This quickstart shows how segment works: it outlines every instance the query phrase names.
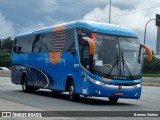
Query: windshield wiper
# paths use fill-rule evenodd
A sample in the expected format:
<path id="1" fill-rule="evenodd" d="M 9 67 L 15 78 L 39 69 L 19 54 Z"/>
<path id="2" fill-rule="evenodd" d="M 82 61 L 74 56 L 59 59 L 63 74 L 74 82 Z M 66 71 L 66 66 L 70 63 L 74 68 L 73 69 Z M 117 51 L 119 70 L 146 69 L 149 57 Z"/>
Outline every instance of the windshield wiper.
<path id="1" fill-rule="evenodd" d="M 130 75 L 130 78 L 133 79 L 133 76 L 125 60 L 124 59 L 123 55 L 123 51 L 121 51 L 122 62 L 123 66 L 123 72 L 124 70 L 124 66 L 126 66 L 126 68 L 128 71 Z"/>

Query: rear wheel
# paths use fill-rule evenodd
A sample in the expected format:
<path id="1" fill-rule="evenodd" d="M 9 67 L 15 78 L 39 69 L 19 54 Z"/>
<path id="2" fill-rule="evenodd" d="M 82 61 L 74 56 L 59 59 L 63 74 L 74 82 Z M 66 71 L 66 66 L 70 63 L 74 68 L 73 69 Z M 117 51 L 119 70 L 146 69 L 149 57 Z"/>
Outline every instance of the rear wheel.
<path id="1" fill-rule="evenodd" d="M 69 96 L 71 101 L 74 102 L 78 100 L 79 96 L 79 95 L 75 93 L 73 82 L 70 84 L 69 91 Z"/>
<path id="2" fill-rule="evenodd" d="M 116 103 L 118 100 L 118 98 L 112 98 L 110 97 L 108 98 L 110 103 Z"/>
<path id="3" fill-rule="evenodd" d="M 24 77 L 23 75 L 22 82 L 22 91 L 25 93 L 30 92 L 30 89 L 28 85 L 27 84 L 27 79 L 26 74 Z"/>
<path id="4" fill-rule="evenodd" d="M 27 75 L 23 76 L 22 81 L 22 90 L 24 93 L 33 92 L 39 89 L 40 88 L 32 87 L 27 85 L 27 76 L 25 76 Z"/>

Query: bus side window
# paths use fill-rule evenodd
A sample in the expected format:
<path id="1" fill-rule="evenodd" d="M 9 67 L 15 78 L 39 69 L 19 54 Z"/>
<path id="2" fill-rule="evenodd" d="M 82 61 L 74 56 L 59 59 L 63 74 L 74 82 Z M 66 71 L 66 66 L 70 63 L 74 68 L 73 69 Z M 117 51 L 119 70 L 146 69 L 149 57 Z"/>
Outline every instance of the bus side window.
<path id="1" fill-rule="evenodd" d="M 83 47 L 82 52 L 82 64 L 85 68 L 89 69 L 89 60 L 90 56 L 89 51 L 89 43 L 87 41 L 86 43 Z"/>
<path id="2" fill-rule="evenodd" d="M 74 34 L 74 30 L 67 30 L 66 32 L 66 36 L 64 50 L 65 52 L 69 52 L 74 56 L 76 56 L 76 52 L 75 43 Z"/>
<path id="3" fill-rule="evenodd" d="M 22 51 L 23 47 L 23 42 L 22 38 L 18 38 L 17 40 L 16 51 L 17 54 L 23 53 L 23 49 Z"/>
<path id="4" fill-rule="evenodd" d="M 22 47 L 18 46 L 17 48 L 17 52 L 18 54 L 23 53 L 22 51 Z"/>
<path id="5" fill-rule="evenodd" d="M 33 43 L 32 52 L 35 53 L 39 53 L 40 52 L 41 44 L 40 35 L 37 35 Z"/>
<path id="6" fill-rule="evenodd" d="M 80 59 L 81 63 L 83 66 L 84 67 L 88 69 L 89 69 L 89 61 L 90 57 L 89 50 L 89 43 L 87 41 L 83 40 L 84 39 L 80 36 L 78 36 L 78 38 L 79 42 L 78 40 L 79 47 L 79 51 Z"/>
<path id="7" fill-rule="evenodd" d="M 66 31 L 65 30 L 63 31 L 54 32 L 53 35 L 53 40 L 52 38 L 51 43 L 50 50 L 53 52 L 62 52 L 64 49 L 64 44 L 66 35 Z"/>
<path id="8" fill-rule="evenodd" d="M 51 47 L 51 43 L 53 40 L 53 33 L 48 33 L 46 34 L 45 34 L 42 40 L 41 52 L 50 52 Z"/>

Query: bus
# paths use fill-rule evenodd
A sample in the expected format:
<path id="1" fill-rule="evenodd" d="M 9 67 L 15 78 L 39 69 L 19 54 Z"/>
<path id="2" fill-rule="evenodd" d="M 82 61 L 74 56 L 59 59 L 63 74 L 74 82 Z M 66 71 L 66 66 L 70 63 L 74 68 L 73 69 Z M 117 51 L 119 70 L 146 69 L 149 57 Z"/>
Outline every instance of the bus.
<path id="1" fill-rule="evenodd" d="M 88 21 L 74 21 L 72 22 L 64 23 L 42 29 L 28 33 L 17 35 L 14 40 L 13 46 L 12 59 L 12 69 L 11 80 L 13 84 L 22 85 L 23 92 L 32 92 L 39 89 L 48 89 L 55 94 L 59 93 L 68 92 L 71 101 L 77 101 L 80 96 L 89 97 L 107 97 L 109 101 L 114 103 L 118 101 L 119 98 L 138 99 L 141 97 L 142 84 L 143 52 L 145 48 L 147 53 L 147 57 L 148 61 L 152 61 L 152 51 L 150 47 L 141 43 L 135 32 L 127 28 L 120 26 L 105 23 Z"/>

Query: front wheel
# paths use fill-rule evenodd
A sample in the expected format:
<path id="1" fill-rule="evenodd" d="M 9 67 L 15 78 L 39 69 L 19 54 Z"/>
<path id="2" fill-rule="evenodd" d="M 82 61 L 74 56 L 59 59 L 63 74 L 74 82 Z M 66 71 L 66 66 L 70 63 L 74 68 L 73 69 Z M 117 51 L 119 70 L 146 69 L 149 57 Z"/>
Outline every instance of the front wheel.
<path id="1" fill-rule="evenodd" d="M 108 98 L 110 103 L 116 103 L 118 100 L 118 98 L 112 98 L 110 97 Z"/>
<path id="2" fill-rule="evenodd" d="M 75 93 L 74 86 L 72 82 L 69 88 L 69 96 L 71 101 L 74 102 L 78 100 L 79 96 L 79 95 Z"/>

